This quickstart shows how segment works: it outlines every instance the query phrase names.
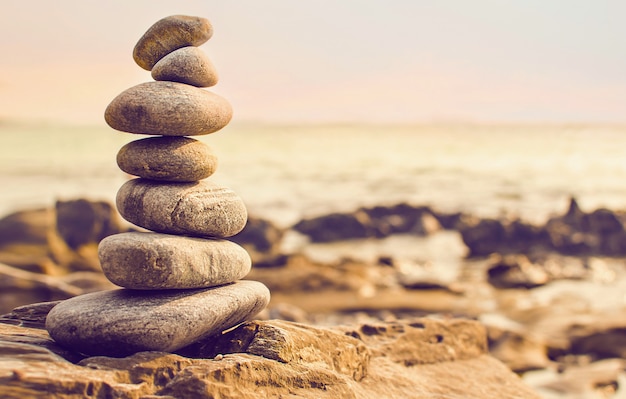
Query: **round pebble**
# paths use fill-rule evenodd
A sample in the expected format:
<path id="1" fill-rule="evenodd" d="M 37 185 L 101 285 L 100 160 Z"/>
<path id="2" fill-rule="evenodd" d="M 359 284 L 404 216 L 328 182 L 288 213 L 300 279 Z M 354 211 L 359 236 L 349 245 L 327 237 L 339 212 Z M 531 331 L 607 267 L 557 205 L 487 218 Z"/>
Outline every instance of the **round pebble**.
<path id="1" fill-rule="evenodd" d="M 217 158 L 208 146 L 200 141 L 186 137 L 159 136 L 136 140 L 126 144 L 120 149 L 117 155 L 117 163 L 121 170 L 129 174 L 153 180 L 180 182 L 193 182 L 204 179 L 212 175 L 217 167 Z"/>
<path id="2" fill-rule="evenodd" d="M 106 109 L 105 114 L 105 121 L 114 129 L 130 133 L 155 135 L 176 136 L 189 136 L 209 134 L 219 130 L 228 124 L 232 117 L 232 108 L 227 100 L 209 91 L 185 84 L 174 82 L 159 81 L 142 83 L 126 90 L 113 99 Z"/>
<path id="3" fill-rule="evenodd" d="M 163 351 L 172 352 L 228 329 L 254 316 L 269 303 L 270 292 L 263 284 L 255 281 L 239 281 L 234 283 L 218 287 L 193 290 L 146 291 L 123 289 L 97 292 L 74 297 L 57 304 L 47 316 L 46 327 L 51 337 L 60 345 L 88 355 L 127 356 L 140 351 Z"/>
<path id="4" fill-rule="evenodd" d="M 219 79 L 215 68 L 212 63 L 203 51 L 196 47 L 183 47 L 172 52 L 165 56 L 154 65 L 151 72 L 153 79 L 160 81 L 172 81 L 192 85 L 198 87 L 210 87 L 215 85 Z"/>
<path id="5" fill-rule="evenodd" d="M 248 274 L 251 268 L 251 259 L 245 249 L 231 241 L 216 239 L 203 239 L 145 232 L 128 232 L 105 237 L 98 246 L 98 254 L 102 269 L 106 277 L 113 283 L 126 288 L 137 289 L 187 289 L 212 287 L 236 281 Z"/>
<path id="6" fill-rule="evenodd" d="M 214 237 L 223 238 L 233 236 L 243 229 L 247 220 L 247 212 L 243 201 L 230 189 L 206 180 L 193 183 L 162 183 L 145 179 L 139 178 L 128 181 L 122 185 L 117 194 L 116 203 L 119 213 L 128 221 L 136 225 L 156 232 L 204 237 Z"/>
<path id="7" fill-rule="evenodd" d="M 159 20 L 148 29 L 136 44 L 133 50 L 133 57 L 136 63 L 143 69 L 150 70 L 162 57 L 179 48 L 189 46 L 198 46 L 204 43 L 210 39 L 213 33 L 213 29 L 209 21 L 205 18 L 181 15 L 174 15 Z"/>

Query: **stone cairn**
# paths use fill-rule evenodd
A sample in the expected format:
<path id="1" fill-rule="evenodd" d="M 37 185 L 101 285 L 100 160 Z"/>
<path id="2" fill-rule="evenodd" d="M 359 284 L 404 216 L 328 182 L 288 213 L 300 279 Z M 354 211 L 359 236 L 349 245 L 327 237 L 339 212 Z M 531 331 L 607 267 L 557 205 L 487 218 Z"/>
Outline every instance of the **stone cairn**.
<path id="1" fill-rule="evenodd" d="M 231 190 L 206 180 L 216 169 L 217 159 L 208 145 L 187 136 L 203 135 L 216 132 L 228 124 L 232 116 L 231 106 L 224 98 L 203 89 L 217 84 L 217 75 L 211 61 L 198 47 L 212 37 L 212 25 L 204 18 L 177 15 L 164 18 L 149 28 L 134 48 L 133 57 L 139 66 L 150 71 L 155 81 L 140 84 L 124 91 L 111 102 L 105 111 L 105 120 L 114 130 L 154 136 L 130 142 L 119 150 L 116 161 L 123 171 L 138 177 L 127 182 L 118 190 L 116 201 L 118 211 L 126 220 L 149 231 L 120 233 L 103 239 L 97 249 L 104 275 L 113 283 L 124 288 L 81 295 L 62 302 L 53 308 L 46 320 L 46 329 L 59 344 L 89 355 L 125 356 L 140 351 L 174 351 L 228 329 L 250 318 L 266 307 L 269 301 L 269 290 L 260 282 L 240 280 L 250 272 L 251 260 L 245 249 L 227 239 L 242 230 L 247 220 L 247 212 L 242 200 Z"/>

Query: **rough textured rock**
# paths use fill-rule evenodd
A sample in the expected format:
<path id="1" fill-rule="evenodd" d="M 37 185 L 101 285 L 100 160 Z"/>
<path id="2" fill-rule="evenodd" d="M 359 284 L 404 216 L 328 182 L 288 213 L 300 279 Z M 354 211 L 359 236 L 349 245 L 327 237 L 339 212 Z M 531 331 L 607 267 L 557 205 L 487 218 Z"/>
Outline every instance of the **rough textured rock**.
<path id="1" fill-rule="evenodd" d="M 133 57 L 136 63 L 144 69 L 151 70 L 154 65 L 160 59 L 169 53 L 179 48 L 187 46 L 199 46 L 209 40 L 213 33 L 213 28 L 208 20 L 200 17 L 180 15 L 174 15 L 162 19 L 158 21 L 150 27 L 138 41 L 133 50 Z"/>
<path id="2" fill-rule="evenodd" d="M 270 322 L 260 321 L 249 322 L 242 325 L 222 336 L 212 337 L 193 344 L 177 352 L 182 355 L 191 357 L 214 358 L 220 354 L 237 353 L 247 353 L 284 363 L 318 363 L 333 371 L 346 375 L 357 381 L 362 380 L 367 374 L 367 369 L 370 359 L 370 352 L 364 343 L 347 334 L 332 330 L 306 325 L 275 320 Z"/>
<path id="3" fill-rule="evenodd" d="M 181 83 L 160 81 L 142 83 L 126 90 L 113 99 L 105 111 L 105 119 L 109 126 L 117 130 L 130 133 L 172 136 L 189 136 L 209 134 L 219 130 L 228 124 L 232 117 L 232 108 L 227 100 L 209 91 Z"/>
<path id="4" fill-rule="evenodd" d="M 107 237 L 101 241 L 99 248 L 99 257 L 103 272 L 110 281 L 122 287 L 134 289 L 182 289 L 205 288 L 233 282 L 242 278 L 250 272 L 251 260 L 244 248 L 227 240 L 195 238 L 144 232 L 130 232 Z"/>
<path id="5" fill-rule="evenodd" d="M 83 359 L 84 356 L 73 351 L 59 346 L 49 335 L 44 329 L 26 326 L 27 322 L 23 319 L 19 320 L 20 324 L 7 324 L 3 318 L 0 324 L 0 362 L 9 360 L 8 356 L 25 354 L 27 358 L 29 353 L 31 353 L 38 357 L 49 356 L 51 359 L 60 361 L 67 360 L 71 362 L 77 362 Z M 33 304 L 32 306 L 40 307 L 44 305 L 37 305 Z M 0 394 L 2 391 L 2 385 L 0 385 Z M 31 319 L 27 314 L 26 319 Z"/>
<path id="6" fill-rule="evenodd" d="M 133 141 L 123 146 L 117 154 L 117 163 L 121 170 L 129 174 L 149 179 L 155 180 L 181 182 L 192 182 L 204 179 L 212 175 L 217 167 L 217 158 L 209 146 L 197 140 L 186 137 L 152 137 Z"/>
<path id="7" fill-rule="evenodd" d="M 474 321 L 462 319 L 453 319 L 445 322 L 423 318 L 404 322 L 400 321 L 385 323 L 381 322 L 362 325 L 358 328 L 341 327 L 346 334 L 358 338 L 364 342 L 371 348 L 373 356 L 386 356 L 392 361 L 408 367 L 423 364 L 430 364 L 445 361 L 453 361 L 473 358 L 487 352 L 487 344 L 485 330 L 481 324 Z"/>
<path id="8" fill-rule="evenodd" d="M 210 87 L 216 84 L 218 80 L 218 76 L 215 68 L 210 60 L 204 52 L 196 47 L 183 47 L 168 54 L 158 61 L 154 66 L 151 72 L 152 77 L 157 81 L 172 81 L 187 84 L 198 87 Z"/>
<path id="9" fill-rule="evenodd" d="M 218 333 L 254 316 L 269 303 L 269 291 L 263 284 L 253 281 L 240 281 L 235 283 L 214 288 L 194 290 L 142 291 L 124 289 L 100 292 L 78 296 L 65 301 L 54 307 L 48 315 L 46 322 L 46 328 L 54 339 L 61 345 L 86 354 L 117 356 L 124 356 L 140 351 L 154 350 L 174 351 L 201 339 Z"/>
<path id="10" fill-rule="evenodd" d="M 188 348 L 184 356 L 159 352 L 140 352 L 124 358 L 98 357 L 85 358 L 77 364 L 70 363 L 54 352 L 56 345 L 45 337 L 44 331 L 0 324 L 0 360 L 0 376 L 3 394 L 9 398 L 38 397 L 69 398 L 80 397 L 155 398 L 239 398 L 282 397 L 323 398 L 474 398 L 539 399 L 517 376 L 496 360 L 485 354 L 485 332 L 476 322 L 452 320 L 435 320 L 417 319 L 403 322 L 350 326 L 330 329 L 277 321 L 246 323 L 220 336 Z M 15 339 L 23 340 L 32 336 L 32 342 L 16 344 Z M 208 359 L 193 355 L 210 355 Z"/>
<path id="11" fill-rule="evenodd" d="M 194 183 L 160 183 L 141 178 L 128 181 L 119 189 L 116 200 L 117 208 L 123 218 L 136 225 L 154 231 L 164 233 L 208 237 L 229 237 L 236 234 L 244 228 L 247 218 L 247 210 L 242 200 L 232 190 L 209 181 L 202 181 Z"/>

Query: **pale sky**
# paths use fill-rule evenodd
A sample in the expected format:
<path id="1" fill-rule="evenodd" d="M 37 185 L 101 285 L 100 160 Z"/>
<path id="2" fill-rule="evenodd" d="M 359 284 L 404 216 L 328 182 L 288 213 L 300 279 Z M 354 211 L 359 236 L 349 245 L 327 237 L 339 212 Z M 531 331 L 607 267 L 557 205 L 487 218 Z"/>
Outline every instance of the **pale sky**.
<path id="1" fill-rule="evenodd" d="M 625 123 L 626 115 L 626 0 L 318 0 L 305 2 L 294 0 L 219 0 L 215 1 L 111 0 L 0 0 L 0 119 L 21 119 L 104 124 L 102 115 L 108 103 L 123 90 L 152 78 L 132 61 L 133 45 L 151 24 L 168 15 L 183 14 L 206 17 L 214 24 L 214 37 L 202 46 L 216 66 L 221 80 L 213 89 L 232 103 L 236 121 L 291 122 L 571 122 Z"/>

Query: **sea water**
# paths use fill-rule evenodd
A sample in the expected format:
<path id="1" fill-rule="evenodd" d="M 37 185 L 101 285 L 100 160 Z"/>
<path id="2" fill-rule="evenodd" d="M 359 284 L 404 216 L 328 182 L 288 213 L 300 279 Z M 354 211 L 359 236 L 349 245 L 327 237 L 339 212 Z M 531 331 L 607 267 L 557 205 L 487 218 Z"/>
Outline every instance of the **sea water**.
<path id="1" fill-rule="evenodd" d="M 218 171 L 210 179 L 231 188 L 242 197 L 252 215 L 267 218 L 285 227 L 301 219 L 335 211 L 350 211 L 362 206 L 385 205 L 406 202 L 416 205 L 427 205 L 444 212 L 462 211 L 488 217 L 515 215 L 533 222 L 542 222 L 552 214 L 565 212 L 570 196 L 575 196 L 585 211 L 597 208 L 626 209 L 626 126 L 561 125 L 273 125 L 232 123 L 221 131 L 198 138 L 213 148 L 219 159 Z M 115 160 L 118 149 L 126 143 L 146 136 L 123 133 L 112 130 L 103 123 L 95 126 L 72 126 L 8 123 L 0 124 L 0 216 L 21 209 L 53 205 L 57 199 L 86 198 L 113 202 L 118 188 L 130 177 L 119 170 Z"/>

